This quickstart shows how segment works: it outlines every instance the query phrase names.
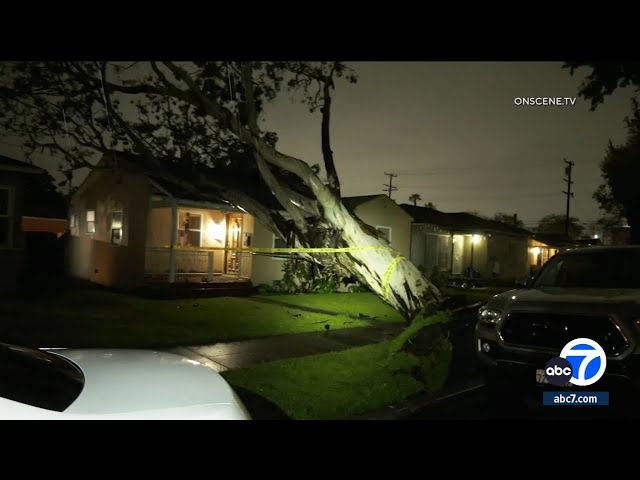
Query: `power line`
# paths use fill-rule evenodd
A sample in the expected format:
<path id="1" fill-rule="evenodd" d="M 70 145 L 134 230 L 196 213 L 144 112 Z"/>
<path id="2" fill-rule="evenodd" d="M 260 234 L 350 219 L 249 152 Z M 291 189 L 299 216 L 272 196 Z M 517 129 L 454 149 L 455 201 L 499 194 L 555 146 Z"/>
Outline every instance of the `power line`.
<path id="1" fill-rule="evenodd" d="M 386 190 L 388 193 L 389 198 L 391 198 L 391 193 L 398 190 L 398 187 L 394 186 L 393 185 L 393 178 L 396 178 L 398 175 L 394 173 L 390 173 L 384 172 L 384 175 L 389 176 L 389 183 L 387 184 L 383 184 L 384 187 L 387 187 L 382 191 Z"/>

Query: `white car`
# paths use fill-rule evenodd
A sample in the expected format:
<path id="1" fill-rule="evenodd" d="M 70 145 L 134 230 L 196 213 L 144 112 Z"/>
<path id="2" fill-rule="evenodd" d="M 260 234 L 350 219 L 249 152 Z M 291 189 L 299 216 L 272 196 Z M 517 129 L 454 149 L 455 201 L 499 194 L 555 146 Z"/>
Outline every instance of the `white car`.
<path id="1" fill-rule="evenodd" d="M 143 350 L 70 349 L 38 350 L 0 343 L 0 419 L 160 419 L 247 420 L 251 418 L 243 403 L 225 380 L 215 371 L 197 362 L 171 353 Z"/>

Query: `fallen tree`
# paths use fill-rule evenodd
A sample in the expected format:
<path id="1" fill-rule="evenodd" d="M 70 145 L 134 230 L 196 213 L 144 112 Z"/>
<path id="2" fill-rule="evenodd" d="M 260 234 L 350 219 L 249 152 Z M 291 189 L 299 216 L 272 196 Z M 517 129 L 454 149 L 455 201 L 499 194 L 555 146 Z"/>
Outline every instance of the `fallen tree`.
<path id="1" fill-rule="evenodd" d="M 357 278 L 411 321 L 419 312 L 442 301 L 441 294 L 410 261 L 399 254 L 374 229 L 360 221 L 341 201 L 341 187 L 330 143 L 330 126 L 334 80 L 341 78 L 356 82 L 354 73 L 341 62 L 240 62 L 208 62 L 180 63 L 168 62 L 138 62 L 128 66 L 106 62 L 8 63 L 0 67 L 10 85 L 1 89 L 2 123 L 7 132 L 24 137 L 29 150 L 46 149 L 64 159 L 62 169 L 69 182 L 75 170 L 83 167 L 96 168 L 93 159 L 97 152 L 123 151 L 138 154 L 142 167 L 182 186 L 186 190 L 200 191 L 205 186 L 251 214 L 288 242 L 289 246 L 340 249 L 334 253 L 302 252 L 303 257 L 321 266 L 327 264 Z M 320 170 L 300 159 L 278 151 L 276 134 L 259 129 L 260 115 L 265 104 L 287 88 L 297 91 L 310 110 L 321 112 L 321 144 L 326 180 L 321 179 Z M 227 169 L 235 169 L 256 177 L 277 201 L 278 208 L 266 207 L 254 190 L 220 180 Z"/>

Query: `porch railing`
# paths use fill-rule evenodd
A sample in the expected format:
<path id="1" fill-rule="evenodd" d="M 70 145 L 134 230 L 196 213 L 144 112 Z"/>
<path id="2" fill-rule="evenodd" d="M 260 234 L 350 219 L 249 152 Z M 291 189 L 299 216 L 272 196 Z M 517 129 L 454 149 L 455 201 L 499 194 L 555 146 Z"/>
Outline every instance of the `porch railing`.
<path id="1" fill-rule="evenodd" d="M 251 278 L 251 252 L 238 252 L 233 255 L 237 260 L 232 271 L 227 267 L 227 273 L 215 272 L 214 268 L 216 256 L 224 256 L 225 250 L 189 249 L 177 249 L 175 251 L 175 272 L 176 278 L 198 276 L 206 277 L 206 281 L 214 281 L 214 275 L 225 275 L 245 279 Z M 171 249 L 167 247 L 147 247 L 145 253 L 145 275 L 149 277 L 162 277 L 170 275 L 170 267 Z"/>

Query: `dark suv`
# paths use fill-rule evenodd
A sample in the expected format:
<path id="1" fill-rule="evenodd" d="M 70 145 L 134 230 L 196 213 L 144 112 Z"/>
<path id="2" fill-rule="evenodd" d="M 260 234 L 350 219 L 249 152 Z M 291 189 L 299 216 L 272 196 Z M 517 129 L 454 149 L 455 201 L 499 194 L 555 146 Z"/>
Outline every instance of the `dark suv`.
<path id="1" fill-rule="evenodd" d="M 571 386 L 571 390 L 609 391 L 611 405 L 633 404 L 640 392 L 640 246 L 619 247 L 588 247 L 567 251 L 551 258 L 524 288 L 501 293 L 493 297 L 479 310 L 476 331 L 476 348 L 482 363 L 489 392 L 503 399 L 506 392 L 511 397 L 524 395 L 541 402 L 543 389 L 561 390 L 548 384 L 542 370 L 548 360 L 559 355 L 564 345 L 575 338 L 591 338 L 602 346 L 607 356 L 607 366 L 604 376 L 596 383 L 588 387 Z"/>

